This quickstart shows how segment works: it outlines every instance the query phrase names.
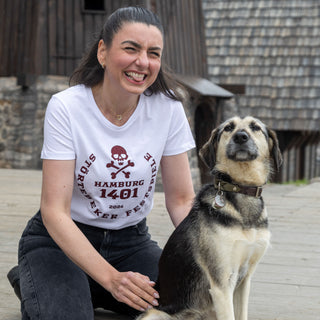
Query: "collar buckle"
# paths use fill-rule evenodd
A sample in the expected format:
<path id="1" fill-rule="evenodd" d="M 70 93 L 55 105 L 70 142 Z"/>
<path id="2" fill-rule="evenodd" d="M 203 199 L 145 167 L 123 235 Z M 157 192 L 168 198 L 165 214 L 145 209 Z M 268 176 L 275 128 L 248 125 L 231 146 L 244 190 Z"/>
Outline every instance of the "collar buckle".
<path id="1" fill-rule="evenodd" d="M 260 186 L 256 188 L 256 192 L 255 197 L 258 198 L 261 196 L 263 189 L 264 188 Z"/>

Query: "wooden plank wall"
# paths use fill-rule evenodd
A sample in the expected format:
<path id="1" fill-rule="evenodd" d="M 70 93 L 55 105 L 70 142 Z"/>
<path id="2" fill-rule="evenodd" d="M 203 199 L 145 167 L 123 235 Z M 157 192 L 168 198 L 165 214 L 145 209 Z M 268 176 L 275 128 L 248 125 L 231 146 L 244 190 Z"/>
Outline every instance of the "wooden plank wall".
<path id="1" fill-rule="evenodd" d="M 69 76 L 76 66 L 84 53 L 93 42 L 98 35 L 106 17 L 117 8 L 123 6 L 131 4 L 136 4 L 142 1 L 127 1 L 123 0 L 117 1 L 105 1 L 105 5 L 104 10 L 98 11 L 84 11 L 84 2 L 80 0 L 58 0 L 54 1 L 48 0 L 41 1 L 43 12 L 46 12 L 47 18 L 40 30 L 46 30 L 47 34 L 39 36 L 42 39 L 48 39 L 48 43 L 43 53 L 43 65 L 41 73 Z"/>
<path id="2" fill-rule="evenodd" d="M 0 0 L 0 57 L 0 76 L 7 76 L 16 75 L 22 72 L 29 73 L 35 69 L 34 60 L 36 45 L 36 31 L 38 11 L 38 0 L 32 0 L 24 1 L 18 0 Z"/>
<path id="3" fill-rule="evenodd" d="M 84 0 L 0 0 L 0 58 L 2 62 L 0 66 L 0 76 L 16 76 L 23 73 L 35 74 L 70 75 L 90 43 L 93 39 L 93 34 L 98 33 L 106 16 L 119 7 L 123 6 L 145 4 L 144 0 L 130 0 L 104 1 L 104 11 L 84 11 Z"/>
<path id="4" fill-rule="evenodd" d="M 204 34 L 204 26 L 201 1 L 187 0 L 157 0 L 152 2 L 155 3 L 155 11 L 159 14 L 165 29 L 165 47 L 164 58 L 167 64 L 177 73 L 189 75 L 207 76 L 206 53 Z"/>
<path id="5" fill-rule="evenodd" d="M 139 5 L 146 6 L 155 11 L 160 17 L 166 30 L 164 59 L 171 68 L 177 73 L 206 76 L 206 65 L 201 0 L 130 0 L 104 1 L 104 11 L 84 11 L 84 0 L 0 0 L 0 58 L 2 62 L 0 66 L 0 76 L 15 76 L 26 73 L 33 74 L 70 75 L 78 63 L 83 54 L 94 40 L 93 34 L 98 34 L 105 18 L 117 8 L 130 5 Z"/>

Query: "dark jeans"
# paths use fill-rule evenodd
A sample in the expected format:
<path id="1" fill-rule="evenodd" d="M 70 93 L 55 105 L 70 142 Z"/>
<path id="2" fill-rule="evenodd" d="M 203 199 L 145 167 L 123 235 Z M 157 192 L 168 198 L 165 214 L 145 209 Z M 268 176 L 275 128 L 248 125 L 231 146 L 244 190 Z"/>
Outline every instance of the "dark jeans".
<path id="1" fill-rule="evenodd" d="M 110 293 L 89 277 L 65 255 L 52 239 L 43 224 L 39 211 L 29 222 L 22 235 L 19 245 L 19 266 L 22 301 L 21 305 L 22 319 L 61 320 L 87 320 L 94 319 L 94 309 L 99 307 L 128 315 L 133 318 L 137 315 L 137 311 L 115 300 Z M 132 271 L 147 275 L 153 281 L 157 281 L 158 269 L 158 261 L 161 254 L 161 250 L 155 241 L 151 241 L 145 219 L 137 225 L 119 230 L 106 230 L 75 222 L 96 249 L 104 258 L 120 272 Z"/>

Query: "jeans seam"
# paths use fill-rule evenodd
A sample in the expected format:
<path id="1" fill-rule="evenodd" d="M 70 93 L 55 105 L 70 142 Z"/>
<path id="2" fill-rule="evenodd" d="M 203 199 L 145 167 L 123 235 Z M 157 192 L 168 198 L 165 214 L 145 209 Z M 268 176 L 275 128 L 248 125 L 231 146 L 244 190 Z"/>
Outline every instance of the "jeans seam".
<path id="1" fill-rule="evenodd" d="M 29 300 L 31 301 L 34 306 L 34 309 L 36 309 L 37 313 L 35 316 L 39 319 L 41 318 L 41 314 L 40 310 L 39 303 L 33 280 L 30 267 L 28 263 L 26 255 L 21 258 L 21 263 L 24 264 L 27 270 L 27 275 L 26 273 L 28 284 L 29 282 L 29 287 L 32 288 L 32 294 Z M 29 299 L 23 299 L 23 296 L 22 299 L 22 303 L 23 303 Z M 28 311 L 25 308 L 26 312 Z"/>

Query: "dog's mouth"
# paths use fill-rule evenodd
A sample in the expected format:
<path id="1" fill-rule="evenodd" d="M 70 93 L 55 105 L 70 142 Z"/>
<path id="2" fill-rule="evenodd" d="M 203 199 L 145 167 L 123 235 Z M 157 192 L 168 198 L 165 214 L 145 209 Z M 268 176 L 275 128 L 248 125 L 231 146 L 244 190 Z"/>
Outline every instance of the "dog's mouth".
<path id="1" fill-rule="evenodd" d="M 258 156 L 258 152 L 256 147 L 254 143 L 249 142 L 241 145 L 232 142 L 228 144 L 226 152 L 227 156 L 230 160 L 242 162 L 245 161 L 251 161 L 255 160 Z"/>
<path id="2" fill-rule="evenodd" d="M 229 159 L 236 161 L 251 161 L 256 159 L 257 158 L 257 154 L 253 154 L 251 153 L 247 150 L 240 150 L 227 154 Z"/>

